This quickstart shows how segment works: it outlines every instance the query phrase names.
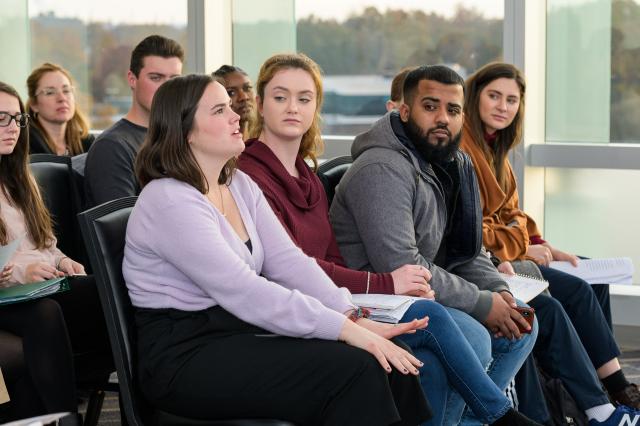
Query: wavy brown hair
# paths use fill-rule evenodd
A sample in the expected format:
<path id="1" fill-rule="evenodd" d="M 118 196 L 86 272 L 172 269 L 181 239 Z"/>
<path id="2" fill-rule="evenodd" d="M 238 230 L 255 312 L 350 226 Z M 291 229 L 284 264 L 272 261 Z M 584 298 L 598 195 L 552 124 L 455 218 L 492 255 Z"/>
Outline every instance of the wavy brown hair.
<path id="1" fill-rule="evenodd" d="M 137 155 L 135 168 L 137 177 L 142 187 L 155 179 L 170 177 L 184 182 L 191 185 L 205 195 L 209 190 L 209 184 L 188 143 L 188 136 L 193 128 L 195 116 L 199 102 L 208 86 L 213 83 L 218 84 L 211 75 L 191 75 L 172 78 L 161 85 L 153 97 L 147 135 L 144 143 Z M 236 158 L 231 158 L 224 166 L 218 178 L 218 184 L 229 184 L 236 168 Z"/>
<path id="2" fill-rule="evenodd" d="M 11 154 L 0 156 L 0 184 L 4 194 L 11 204 L 22 212 L 26 223 L 26 228 L 37 249 L 42 249 L 50 247 L 54 237 L 51 219 L 42 199 L 36 183 L 29 169 L 28 164 L 29 139 L 28 128 L 20 128 L 20 133 L 15 148 Z M 17 99 L 19 103 L 21 113 L 25 113 L 25 108 L 16 90 L 10 85 L 0 82 L 0 91 Z M 0 242 L 3 246 L 8 243 L 8 233 L 6 224 L 0 216 Z"/>
<path id="3" fill-rule="evenodd" d="M 301 69 L 307 72 L 313 79 L 316 90 L 316 110 L 311 126 L 303 135 L 299 150 L 299 155 L 305 159 L 310 159 L 313 163 L 313 169 L 316 170 L 318 165 L 317 161 L 317 157 L 323 152 L 324 146 L 321 136 L 320 124 L 321 122 L 321 111 L 323 100 L 322 71 L 317 63 L 302 53 L 294 54 L 277 54 L 267 59 L 263 64 L 260 70 L 256 84 L 256 93 L 259 98 L 259 102 L 263 104 L 266 85 L 270 82 L 277 72 L 287 69 Z M 264 118 L 258 113 L 256 119 L 249 131 L 250 138 L 258 138 L 262 132 L 264 125 Z"/>
<path id="4" fill-rule="evenodd" d="M 505 171 L 506 158 L 510 150 L 520 142 L 522 137 L 525 106 L 526 83 L 523 75 L 520 70 L 511 64 L 495 62 L 486 65 L 478 70 L 466 80 L 466 99 L 464 109 L 466 129 L 470 131 L 472 140 L 481 148 L 487 160 L 493 169 L 497 180 L 503 190 L 507 190 L 508 181 Z M 499 78 L 514 79 L 520 90 L 520 102 L 518 110 L 512 122 L 508 127 L 496 131 L 497 136 L 491 147 L 484 140 L 484 125 L 480 117 L 479 106 L 481 92 L 489 84 Z"/>
<path id="5" fill-rule="evenodd" d="M 74 80 L 69 72 L 61 66 L 50 63 L 44 63 L 32 71 L 27 80 L 28 98 L 26 105 L 26 110 L 33 118 L 30 125 L 38 129 L 43 136 L 48 147 L 55 153 L 56 149 L 55 145 L 43 126 L 42 126 L 33 110 L 33 105 L 38 103 L 36 96 L 41 78 L 47 73 L 52 72 L 61 72 L 69 81 L 71 86 L 74 86 Z M 76 98 L 74 116 L 66 123 L 65 138 L 66 143 L 70 155 L 75 156 L 83 153 L 82 140 L 88 136 L 90 127 L 90 123 L 86 117 L 79 109 Z"/>

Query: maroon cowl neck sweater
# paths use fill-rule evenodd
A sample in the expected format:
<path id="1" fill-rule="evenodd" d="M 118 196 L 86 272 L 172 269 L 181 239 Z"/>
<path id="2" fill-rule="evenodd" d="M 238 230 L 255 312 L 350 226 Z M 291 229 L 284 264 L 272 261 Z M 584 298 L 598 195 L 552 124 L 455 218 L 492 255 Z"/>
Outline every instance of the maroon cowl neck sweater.
<path id="1" fill-rule="evenodd" d="M 291 176 L 268 146 L 256 139 L 251 139 L 246 142 L 246 147 L 239 159 L 239 168 L 246 173 L 258 184 L 275 213 L 295 243 L 309 256 L 313 257 L 336 285 L 347 288 L 353 293 L 365 293 L 367 284 L 367 273 L 346 268 L 338 247 L 328 216 L 328 202 L 321 181 L 299 155 L 296 160 L 296 168 L 300 176 L 299 179 Z M 379 274 L 370 274 L 369 293 L 394 294 L 393 279 L 389 273 Z"/>

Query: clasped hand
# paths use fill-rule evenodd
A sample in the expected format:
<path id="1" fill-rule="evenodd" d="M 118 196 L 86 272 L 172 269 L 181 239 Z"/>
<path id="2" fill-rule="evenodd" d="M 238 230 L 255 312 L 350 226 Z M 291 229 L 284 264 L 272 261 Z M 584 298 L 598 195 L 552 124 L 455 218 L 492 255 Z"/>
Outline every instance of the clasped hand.
<path id="1" fill-rule="evenodd" d="M 504 291 L 499 293 L 492 293 L 492 307 L 485 321 L 485 325 L 494 333 L 495 337 L 505 337 L 509 339 L 520 339 L 522 336 L 517 324 L 521 324 L 525 329 L 530 330 L 529 324 L 515 308 L 517 307 L 515 300 L 509 292 Z"/>
<path id="2" fill-rule="evenodd" d="M 419 265 L 405 265 L 391 272 L 394 284 L 394 293 L 400 295 L 407 295 L 425 298 L 431 300 L 435 300 L 435 293 L 428 282 L 432 277 L 431 272 L 423 266 Z"/>

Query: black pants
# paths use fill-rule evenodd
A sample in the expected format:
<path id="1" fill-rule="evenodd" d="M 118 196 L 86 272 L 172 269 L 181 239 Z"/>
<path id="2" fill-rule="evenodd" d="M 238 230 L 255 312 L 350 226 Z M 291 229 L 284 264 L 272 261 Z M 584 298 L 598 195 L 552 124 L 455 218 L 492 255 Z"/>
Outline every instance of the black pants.
<path id="1" fill-rule="evenodd" d="M 576 322 L 583 320 L 586 324 L 593 324 L 594 319 L 603 318 L 602 311 L 591 288 L 580 284 L 574 285 L 576 281 L 572 280 L 566 283 L 566 288 L 554 289 L 563 285 L 555 281 L 556 285 L 551 290 L 554 297 L 541 294 L 528 303 L 535 308 L 539 324 L 539 333 L 533 352 L 541 367 L 553 377 L 559 378 L 575 400 L 579 408 L 583 410 L 609 402 L 602 388 L 594 367 L 594 358 L 603 363 L 616 356 L 617 347 L 612 336 L 609 341 L 610 329 L 605 319 L 590 331 L 581 323 L 580 328 L 586 336 L 586 342 L 593 344 L 591 353 L 586 349 L 585 340 L 574 326 L 566 306 L 560 302 L 556 295 L 568 301 L 567 305 L 574 314 Z M 531 354 L 516 377 L 516 386 L 519 402 L 519 410 L 528 416 L 540 422 L 548 421 L 549 415 L 540 385 L 534 361 Z M 601 349 L 594 344 L 602 338 Z"/>
<path id="2" fill-rule="evenodd" d="M 416 425 L 430 417 L 430 411 L 417 377 L 385 372 L 371 354 L 340 342 L 275 336 L 242 321 L 217 306 L 203 311 L 187 312 L 168 309 L 158 310 L 138 310 L 135 316 L 138 328 L 139 380 L 143 393 L 156 407 L 175 414 L 206 419 L 223 418 L 274 418 L 291 421 L 300 425 L 380 425 L 397 424 Z"/>
<path id="3" fill-rule="evenodd" d="M 0 362 L 11 399 L 7 413 L 7 421 L 55 412 L 77 412 L 77 407 L 72 352 L 62 312 L 58 303 L 49 299 L 41 299 L 35 301 L 0 307 Z"/>
<path id="4" fill-rule="evenodd" d="M 62 310 L 72 346 L 76 371 L 76 376 L 81 387 L 85 384 L 93 384 L 99 382 L 106 382 L 111 372 L 115 370 L 108 334 L 104 317 L 96 286 L 94 275 L 69 277 L 70 291 L 57 294 L 51 297 L 58 302 Z"/>
<path id="5" fill-rule="evenodd" d="M 549 283 L 549 289 L 553 297 L 561 303 L 573 325 L 593 365 L 596 369 L 621 354 L 612 332 L 609 291 L 607 285 L 592 286 L 579 278 L 551 268 L 540 266 L 540 270 L 543 276 Z"/>
<path id="6" fill-rule="evenodd" d="M 604 392 L 592 363 L 577 333 L 563 307 L 555 298 L 542 294 L 528 303 L 535 308 L 539 326 L 538 339 L 533 349 L 533 354 L 542 368 L 553 377 L 560 379 L 581 410 L 608 403 L 609 400 Z M 519 410 L 530 417 L 539 421 L 545 420 L 548 414 L 532 355 L 530 355 L 516 377 L 516 389 L 520 403 Z"/>

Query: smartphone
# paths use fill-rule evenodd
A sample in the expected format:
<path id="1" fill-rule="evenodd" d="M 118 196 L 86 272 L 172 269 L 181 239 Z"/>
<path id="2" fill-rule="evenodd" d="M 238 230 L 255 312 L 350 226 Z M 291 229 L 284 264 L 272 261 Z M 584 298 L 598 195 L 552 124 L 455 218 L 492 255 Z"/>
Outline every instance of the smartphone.
<path id="1" fill-rule="evenodd" d="M 531 307 L 523 307 L 519 306 L 513 309 L 517 310 L 527 322 L 531 328 L 531 329 L 527 330 L 519 323 L 517 323 L 520 333 L 529 334 L 531 333 L 532 328 L 535 315 L 535 309 Z"/>

